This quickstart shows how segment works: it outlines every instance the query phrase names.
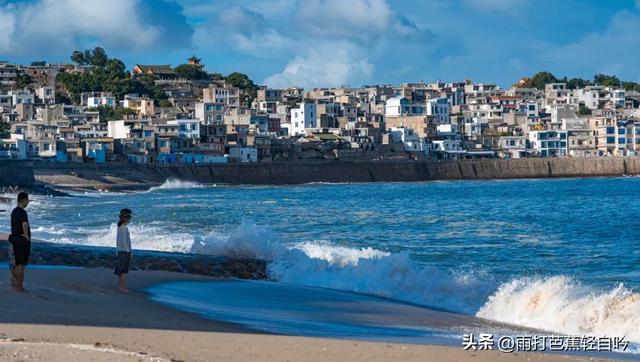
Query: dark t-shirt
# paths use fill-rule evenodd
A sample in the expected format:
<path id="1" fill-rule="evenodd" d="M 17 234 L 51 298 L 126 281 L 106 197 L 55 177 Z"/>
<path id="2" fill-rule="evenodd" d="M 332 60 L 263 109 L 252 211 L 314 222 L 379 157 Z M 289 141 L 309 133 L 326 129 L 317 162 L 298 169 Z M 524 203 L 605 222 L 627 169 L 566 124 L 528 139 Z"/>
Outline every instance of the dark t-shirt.
<path id="1" fill-rule="evenodd" d="M 11 236 L 22 236 L 23 232 L 22 224 L 25 222 L 29 223 L 27 212 L 21 207 L 17 207 L 12 211 L 11 218 Z M 30 224 L 28 230 L 28 236 L 30 240 L 31 236 Z"/>

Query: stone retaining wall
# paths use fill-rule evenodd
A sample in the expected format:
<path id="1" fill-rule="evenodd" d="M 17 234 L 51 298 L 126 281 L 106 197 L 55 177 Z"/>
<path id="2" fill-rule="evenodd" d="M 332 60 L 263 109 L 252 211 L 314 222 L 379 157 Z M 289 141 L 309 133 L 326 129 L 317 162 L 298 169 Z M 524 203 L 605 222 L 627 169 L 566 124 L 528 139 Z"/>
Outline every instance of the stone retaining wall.
<path id="1" fill-rule="evenodd" d="M 134 251 L 131 266 L 135 270 L 158 270 L 203 275 L 224 278 L 257 279 L 267 279 L 266 262 L 255 259 L 232 258 L 194 254 L 186 254 L 150 251 Z M 44 265 L 60 265 L 93 268 L 113 268 L 116 259 L 115 248 L 70 245 L 40 242 L 33 242 L 30 263 Z M 7 241 L 0 241 L 0 261 L 7 261 Z"/>

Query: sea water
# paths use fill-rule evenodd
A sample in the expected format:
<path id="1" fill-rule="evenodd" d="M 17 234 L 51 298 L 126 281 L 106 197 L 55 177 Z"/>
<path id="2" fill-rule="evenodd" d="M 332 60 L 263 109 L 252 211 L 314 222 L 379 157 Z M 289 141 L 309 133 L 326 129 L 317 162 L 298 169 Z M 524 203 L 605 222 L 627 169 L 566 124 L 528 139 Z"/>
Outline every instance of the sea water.
<path id="1" fill-rule="evenodd" d="M 273 187 L 242 187 L 202 185 L 174 180 L 147 192 L 124 194 L 83 194 L 65 198 L 35 197 L 29 208 L 34 237 L 52 242 L 114 246 L 118 211 L 125 207 L 132 208 L 134 215 L 131 229 L 133 248 L 262 258 L 268 260 L 269 277 L 282 283 L 360 293 L 522 326 L 542 329 L 565 334 L 626 336 L 631 341 L 640 342 L 640 220 L 640 178 L 590 178 L 579 179 L 484 181 L 456 181 L 416 183 L 326 184 Z M 4 223 L 8 225 L 8 213 L 4 213 Z"/>

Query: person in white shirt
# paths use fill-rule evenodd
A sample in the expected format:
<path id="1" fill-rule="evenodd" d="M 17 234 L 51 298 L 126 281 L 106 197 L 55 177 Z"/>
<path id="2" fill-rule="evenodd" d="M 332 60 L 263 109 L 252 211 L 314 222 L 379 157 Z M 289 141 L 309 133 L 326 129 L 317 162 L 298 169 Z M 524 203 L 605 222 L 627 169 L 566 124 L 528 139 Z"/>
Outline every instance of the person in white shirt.
<path id="1" fill-rule="evenodd" d="M 118 291 L 125 293 L 130 293 L 126 286 L 126 281 L 125 277 L 129 270 L 131 255 L 131 245 L 130 234 L 128 229 L 128 225 L 132 217 L 132 211 L 129 209 L 124 209 L 120 210 L 117 233 L 117 257 L 114 274 L 118 275 Z"/>

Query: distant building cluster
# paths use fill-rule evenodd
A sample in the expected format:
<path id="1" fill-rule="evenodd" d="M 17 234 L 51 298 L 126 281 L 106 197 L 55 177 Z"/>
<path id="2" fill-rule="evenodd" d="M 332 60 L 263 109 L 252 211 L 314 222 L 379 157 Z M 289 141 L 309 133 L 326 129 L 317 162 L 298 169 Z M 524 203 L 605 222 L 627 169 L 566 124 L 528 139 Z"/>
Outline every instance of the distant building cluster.
<path id="1" fill-rule="evenodd" d="M 145 94 L 126 94 L 121 100 L 108 92 L 82 92 L 78 104 L 57 103 L 57 95 L 66 91 L 56 80 L 58 73 L 83 71 L 82 67 L 69 64 L 41 64 L 25 66 L 0 61 L 0 120 L 5 126 L 0 143 L 0 159 L 39 160 L 55 162 L 72 162 L 183 163 L 187 164 L 279 161 L 313 159 L 357 159 L 362 160 L 557 157 L 635 156 L 640 148 L 640 93 L 595 85 L 569 90 L 566 83 L 548 83 L 543 90 L 515 85 L 509 89 L 500 89 L 496 84 L 463 82 L 364 86 L 360 88 L 325 88 L 306 90 L 296 87 L 281 89 L 262 87 L 252 94 L 216 78 L 193 81 L 180 78 L 170 65 L 135 65 L 131 73 L 151 76 L 169 100 L 161 105 Z M 122 119 L 103 119 L 99 108 L 128 109 Z M 29 75 L 30 84 L 20 84 L 20 74 Z"/>

